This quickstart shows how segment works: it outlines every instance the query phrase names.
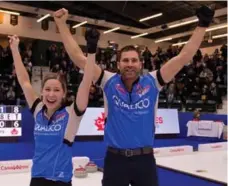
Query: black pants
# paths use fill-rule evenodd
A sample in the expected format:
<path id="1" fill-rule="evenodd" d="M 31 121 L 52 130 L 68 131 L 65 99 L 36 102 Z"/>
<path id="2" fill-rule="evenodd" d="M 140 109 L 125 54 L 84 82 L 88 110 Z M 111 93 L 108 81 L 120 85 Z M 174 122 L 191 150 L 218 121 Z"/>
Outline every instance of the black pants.
<path id="1" fill-rule="evenodd" d="M 132 186 L 158 186 L 158 181 L 155 158 L 153 154 L 140 155 L 131 157 L 127 157 L 107 151 L 106 156 L 104 162 L 104 170 L 102 182 L 102 186 L 129 186 L 130 183 L 131 185 Z"/>
<path id="2" fill-rule="evenodd" d="M 59 181 L 54 181 L 43 178 L 32 178 L 30 184 L 30 186 L 72 186 L 71 182 L 67 183 Z"/>

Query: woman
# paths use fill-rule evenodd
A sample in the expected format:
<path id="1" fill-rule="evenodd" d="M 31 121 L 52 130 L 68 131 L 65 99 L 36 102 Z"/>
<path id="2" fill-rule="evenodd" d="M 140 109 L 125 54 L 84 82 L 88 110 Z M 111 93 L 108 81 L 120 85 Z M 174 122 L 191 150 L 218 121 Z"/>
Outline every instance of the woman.
<path id="1" fill-rule="evenodd" d="M 17 36 L 9 36 L 10 46 L 12 53 L 17 77 L 20 85 L 24 93 L 27 102 L 30 108 L 35 120 L 34 136 L 35 140 L 35 152 L 33 160 L 32 175 L 30 186 L 71 186 L 71 182 L 73 169 L 72 160 L 72 145 L 79 126 L 80 122 L 85 111 L 88 103 L 89 92 L 93 76 L 93 69 L 95 58 L 95 54 L 89 54 L 87 58 L 88 62 L 84 70 L 84 76 L 77 93 L 76 101 L 69 107 L 63 106 L 66 98 L 67 88 L 66 83 L 60 75 L 53 73 L 48 74 L 44 79 L 42 85 L 41 98 L 38 97 L 32 87 L 27 71 L 24 66 L 18 49 L 19 39 Z"/>

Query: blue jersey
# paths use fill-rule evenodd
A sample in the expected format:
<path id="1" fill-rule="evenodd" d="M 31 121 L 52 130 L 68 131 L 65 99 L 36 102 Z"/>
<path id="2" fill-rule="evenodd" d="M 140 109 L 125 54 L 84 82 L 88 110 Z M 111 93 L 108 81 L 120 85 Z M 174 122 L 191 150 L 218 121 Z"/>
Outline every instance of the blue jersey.
<path id="1" fill-rule="evenodd" d="M 152 147 L 155 133 L 155 124 L 157 105 L 159 93 L 161 87 L 159 83 L 156 75 L 156 71 L 139 77 L 137 81 L 133 84 L 132 91 L 128 92 L 119 74 L 115 74 L 105 71 L 104 71 L 101 76 L 99 80 L 104 92 L 105 107 L 105 111 L 107 118 L 105 126 L 104 138 L 108 146 L 116 148 L 125 149 L 131 149 L 145 147 Z"/>
<path id="2" fill-rule="evenodd" d="M 34 116 L 35 124 L 34 130 L 35 146 L 35 151 L 33 159 L 32 173 L 32 177 L 42 177 L 50 180 L 67 182 L 71 181 L 73 169 L 72 160 L 72 145 L 74 141 L 77 130 L 78 130 L 81 119 L 84 112 L 79 112 L 75 103 L 68 107 L 62 107 L 55 112 L 49 120 L 45 115 L 46 106 L 41 102 L 38 98 L 34 103 L 31 109 Z"/>

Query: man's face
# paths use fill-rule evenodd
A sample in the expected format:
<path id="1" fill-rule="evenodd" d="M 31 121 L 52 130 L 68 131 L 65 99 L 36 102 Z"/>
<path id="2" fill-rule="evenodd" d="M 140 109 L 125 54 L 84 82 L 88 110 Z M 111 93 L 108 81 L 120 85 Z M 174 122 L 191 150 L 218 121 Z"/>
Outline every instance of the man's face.
<path id="1" fill-rule="evenodd" d="M 118 63 L 118 69 L 120 70 L 120 74 L 125 78 L 123 79 L 134 79 L 138 77 L 140 73 L 142 66 L 142 62 L 140 61 L 138 53 L 135 51 L 128 51 L 126 52 L 122 52 L 120 60 Z"/>

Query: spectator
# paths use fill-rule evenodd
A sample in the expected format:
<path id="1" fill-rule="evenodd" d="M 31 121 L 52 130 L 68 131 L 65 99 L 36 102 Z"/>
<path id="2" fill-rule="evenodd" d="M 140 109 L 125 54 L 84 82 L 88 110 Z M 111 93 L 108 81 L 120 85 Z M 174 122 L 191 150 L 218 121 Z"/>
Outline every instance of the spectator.
<path id="1" fill-rule="evenodd" d="M 187 88 L 183 82 L 179 81 L 177 83 L 177 87 L 176 85 L 177 89 L 176 94 L 177 98 L 181 100 L 184 105 L 187 98 L 189 93 Z"/>
<path id="2" fill-rule="evenodd" d="M 75 95 L 73 94 L 68 96 L 67 97 L 67 103 L 68 105 L 72 104 L 73 101 L 75 101 Z"/>
<path id="3" fill-rule="evenodd" d="M 99 88 L 94 85 L 92 85 L 90 89 L 89 102 L 88 106 L 91 107 L 100 107 L 101 105 L 99 101 L 102 96 L 102 94 L 100 94 L 99 89 Z"/>
<path id="4" fill-rule="evenodd" d="M 202 57 L 202 54 L 199 48 L 197 51 L 197 52 L 193 58 L 194 63 L 196 61 L 201 61 Z"/>
<path id="5" fill-rule="evenodd" d="M 65 75 L 69 70 L 68 69 L 68 65 L 66 61 L 64 59 L 61 64 L 61 67 L 60 67 L 62 70 Z"/>
<path id="6" fill-rule="evenodd" d="M 208 96 L 209 94 L 207 85 L 204 85 L 201 92 L 201 100 L 205 102 L 208 98 Z"/>
<path id="7" fill-rule="evenodd" d="M 156 70 L 161 68 L 162 60 L 157 56 L 156 56 L 153 61 L 154 63 L 155 68 Z"/>
<path id="8" fill-rule="evenodd" d="M 170 104 L 174 101 L 175 97 L 175 91 L 176 93 L 175 88 L 175 84 L 173 83 L 171 83 L 168 88 L 167 93 L 167 102 Z"/>
<path id="9" fill-rule="evenodd" d="M 6 95 L 7 99 L 8 100 L 12 101 L 16 99 L 15 95 L 15 91 L 14 91 L 12 86 L 10 87 L 9 88 L 9 89 Z"/>
<path id="10" fill-rule="evenodd" d="M 9 50 L 7 49 L 9 48 L 3 48 L 3 50 L 1 54 L 2 58 L 2 62 L 1 67 L 3 70 L 1 71 L 6 72 L 8 73 L 11 69 L 10 68 L 12 64 L 13 60 L 12 62 L 12 56 Z"/>
<path id="11" fill-rule="evenodd" d="M 69 60 L 68 57 L 67 52 L 66 54 L 65 50 L 62 50 L 61 52 L 60 61 L 68 61 Z"/>
<path id="12" fill-rule="evenodd" d="M 204 85 L 200 82 L 200 78 L 198 77 L 196 77 L 194 84 L 194 88 L 192 92 L 198 92 L 199 93 L 203 86 Z"/>
<path id="13" fill-rule="evenodd" d="M 51 63 L 52 55 L 51 57 L 52 53 L 52 45 L 50 46 L 49 47 L 46 51 L 46 63 L 51 69 Z"/>
<path id="14" fill-rule="evenodd" d="M 148 48 L 147 46 L 146 48 L 142 55 L 144 60 L 144 69 L 149 70 L 147 71 L 152 71 L 152 65 L 151 61 L 152 55 L 149 49 Z"/>
<path id="15" fill-rule="evenodd" d="M 213 56 L 218 57 L 219 57 L 219 49 L 215 49 Z"/>
<path id="16" fill-rule="evenodd" d="M 55 64 L 55 65 L 51 70 L 51 72 L 57 73 L 60 72 L 61 68 L 60 70 L 60 65 L 59 64 Z"/>
<path id="17" fill-rule="evenodd" d="M 224 60 L 224 63 L 227 58 L 227 44 L 223 44 L 221 48 L 220 47 L 221 54 Z"/>
<path id="18" fill-rule="evenodd" d="M 27 57 L 31 60 L 32 54 L 32 47 L 29 43 L 26 49 L 26 53 Z"/>
<path id="19" fill-rule="evenodd" d="M 0 96 L 0 104 L 4 102 L 6 98 L 5 89 L 4 85 L 2 84 L 4 83 L 0 83 L 0 89 L 1 87 Z"/>
<path id="20" fill-rule="evenodd" d="M 203 68 L 203 70 L 200 74 L 200 76 L 199 74 L 200 78 L 205 78 L 206 80 L 206 82 L 210 82 L 213 81 L 213 74 L 210 69 L 206 67 L 206 64 Z"/>
<path id="21" fill-rule="evenodd" d="M 173 56 L 173 49 L 172 45 L 169 45 L 169 48 L 167 50 L 167 54 L 168 58 L 172 58 Z"/>
<path id="22" fill-rule="evenodd" d="M 172 57 L 174 57 L 178 55 L 180 51 L 179 51 L 177 46 L 173 46 L 175 47 L 172 47 Z"/>
<path id="23" fill-rule="evenodd" d="M 56 45 L 52 45 L 51 50 L 49 56 L 50 54 L 49 58 L 50 56 L 50 69 L 52 69 L 55 65 L 60 63 L 60 59 L 58 54 Z"/>
<path id="24" fill-rule="evenodd" d="M 5 94 L 9 89 L 7 85 L 5 84 L 7 83 L 2 83 L 1 87 L 1 91 Z"/>
<path id="25" fill-rule="evenodd" d="M 200 120 L 200 110 L 198 109 L 197 108 L 194 112 L 194 114 L 193 119 L 196 120 Z"/>
<path id="26" fill-rule="evenodd" d="M 113 51 L 113 53 L 110 61 L 111 65 L 110 63 L 111 68 L 115 69 L 117 65 L 117 55 L 116 51 Z"/>
<path id="27" fill-rule="evenodd" d="M 181 99 L 183 104 L 187 99 L 191 99 L 193 94 L 198 95 L 198 99 L 208 100 L 208 99 L 216 101 L 218 105 L 222 105 L 222 96 L 224 94 L 219 87 L 222 85 L 226 85 L 227 49 L 227 45 L 223 45 L 222 47 L 214 52 L 212 56 L 205 54 L 204 57 L 199 49 L 196 54 L 190 62 L 189 65 L 187 65 L 176 75 L 175 80 L 166 87 L 166 85 L 161 92 L 163 99 L 167 99 L 168 103 L 172 103 L 174 99 Z M 48 63 L 50 63 L 51 71 L 61 73 L 65 75 L 68 83 L 74 85 L 71 85 L 73 92 L 77 91 L 77 87 L 83 76 L 83 71 L 81 71 L 73 65 L 65 51 L 63 45 L 57 47 L 57 44 L 51 44 L 46 53 L 46 59 Z M 6 99 L 8 91 L 8 87 L 13 87 L 15 90 L 15 97 L 18 98 L 22 97 L 20 88 L 18 88 L 18 83 L 13 73 L 12 58 L 11 54 L 7 47 L 4 48 L 0 46 L 0 75 L 1 73 L 4 81 L 8 83 L 1 84 L 1 75 L 0 76 L 0 82 L 1 90 L 0 98 Z M 144 61 L 144 68 L 147 71 L 158 69 L 171 58 L 179 54 L 183 46 L 179 47 L 170 45 L 166 51 L 159 46 L 153 56 L 151 52 L 146 46 L 144 51 L 140 51 Z M 113 72 L 117 72 L 117 62 L 118 48 L 112 47 L 105 49 L 98 49 L 96 56 L 97 62 L 104 70 L 109 70 Z M 31 56 L 33 55 L 31 51 L 31 44 L 24 44 L 20 46 L 22 54 L 23 60 L 31 78 L 32 75 L 32 65 Z M 103 105 L 99 101 L 102 96 L 102 92 L 97 86 L 92 86 L 90 93 L 89 106 L 99 106 Z M 69 95 L 69 102 L 73 98 Z"/>
<path id="28" fill-rule="evenodd" d="M 219 90 L 216 84 L 217 83 L 212 82 L 209 88 L 209 99 L 211 100 L 215 100 L 218 105 L 219 108 L 223 107 L 222 106 L 221 92 Z"/>

